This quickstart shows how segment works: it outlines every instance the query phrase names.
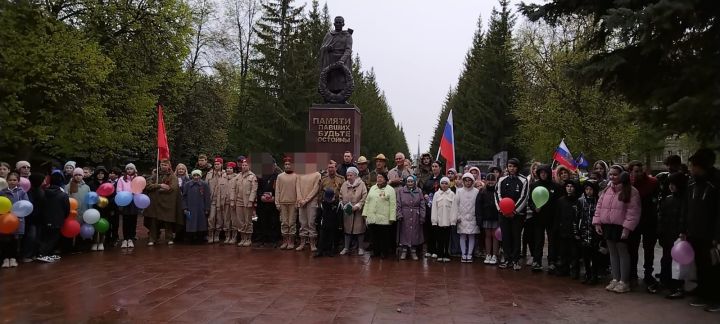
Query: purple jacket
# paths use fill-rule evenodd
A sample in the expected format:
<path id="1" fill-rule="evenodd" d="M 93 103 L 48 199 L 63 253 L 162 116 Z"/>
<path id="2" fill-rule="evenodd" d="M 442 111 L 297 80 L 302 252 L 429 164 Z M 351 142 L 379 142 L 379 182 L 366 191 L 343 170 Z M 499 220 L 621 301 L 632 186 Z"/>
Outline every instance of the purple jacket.
<path id="1" fill-rule="evenodd" d="M 0 192 L 0 195 L 6 196 L 13 204 L 18 201 L 23 200 L 29 200 L 27 193 L 18 186 L 12 189 L 8 188 Z M 15 233 L 16 234 L 23 235 L 25 231 L 25 218 L 19 218 L 19 226 Z"/>
<path id="2" fill-rule="evenodd" d="M 638 189 L 632 188 L 631 193 L 631 198 L 629 202 L 625 203 L 619 200 L 618 197 L 621 191 L 620 185 L 615 185 L 609 184 L 606 190 L 601 193 L 596 208 L 595 214 L 592 221 L 592 225 L 609 224 L 621 225 L 632 232 L 638 224 L 640 219 L 641 205 Z"/>

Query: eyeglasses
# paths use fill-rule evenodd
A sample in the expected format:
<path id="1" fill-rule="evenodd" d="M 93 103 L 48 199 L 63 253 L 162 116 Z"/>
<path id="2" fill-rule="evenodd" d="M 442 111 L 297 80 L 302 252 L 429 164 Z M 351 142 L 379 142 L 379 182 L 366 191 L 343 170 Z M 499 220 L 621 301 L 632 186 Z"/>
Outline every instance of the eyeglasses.
<path id="1" fill-rule="evenodd" d="M 22 166 L 19 168 L 24 169 L 30 169 L 30 166 Z"/>

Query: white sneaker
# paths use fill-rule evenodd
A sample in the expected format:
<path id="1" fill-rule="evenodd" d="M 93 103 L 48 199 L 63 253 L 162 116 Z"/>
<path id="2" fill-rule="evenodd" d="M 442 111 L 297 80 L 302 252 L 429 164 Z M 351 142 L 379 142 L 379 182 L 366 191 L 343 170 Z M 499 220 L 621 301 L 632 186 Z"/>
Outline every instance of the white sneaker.
<path id="1" fill-rule="evenodd" d="M 529 256 L 528 256 L 526 261 L 526 265 L 529 266 L 531 266 L 533 263 L 533 258 Z"/>
<path id="2" fill-rule="evenodd" d="M 147 246 L 153 246 L 156 244 L 152 241 L 149 241 L 147 244 Z"/>
<path id="3" fill-rule="evenodd" d="M 431 254 L 429 253 L 425 253 L 424 256 L 427 257 L 431 257 Z"/>
<path id="4" fill-rule="evenodd" d="M 363 256 L 365 253 L 364 249 L 360 248 L 359 247 L 357 255 L 359 256 Z"/>
<path id="5" fill-rule="evenodd" d="M 52 259 L 52 260 L 57 261 L 61 259 L 61 256 L 57 255 L 52 255 L 48 257 Z"/>
<path id="6" fill-rule="evenodd" d="M 9 266 L 12 267 L 17 267 L 18 265 L 17 260 L 15 258 L 11 258 L 9 261 Z"/>
<path id="7" fill-rule="evenodd" d="M 51 263 L 55 262 L 55 261 L 52 257 L 48 256 L 40 256 L 35 259 L 42 262 Z"/>
<path id="8" fill-rule="evenodd" d="M 611 291 L 618 293 L 625 293 L 630 291 L 630 286 L 621 281 L 619 281 L 615 286 L 613 290 Z"/>
<path id="9" fill-rule="evenodd" d="M 349 250 L 344 248 L 340 253 L 340 255 L 344 255 L 348 254 Z"/>
<path id="10" fill-rule="evenodd" d="M 431 257 L 434 258 L 438 258 L 438 255 L 436 254 L 432 254 Z"/>
<path id="11" fill-rule="evenodd" d="M 451 261 L 451 259 L 449 258 L 444 258 L 443 261 L 446 262 L 446 263 Z"/>
<path id="12" fill-rule="evenodd" d="M 134 248 L 134 241 L 132 240 L 128 240 L 127 247 L 130 248 Z"/>
<path id="13" fill-rule="evenodd" d="M 4 259 L 3 263 L 2 264 L 1 268 L 9 268 L 10 266 L 9 259 Z"/>
<path id="14" fill-rule="evenodd" d="M 497 258 L 494 254 L 492 257 L 491 255 L 490 264 L 492 265 L 496 265 L 498 262 Z"/>
<path id="15" fill-rule="evenodd" d="M 169 245 L 174 245 L 174 241 L 172 240 L 171 240 L 166 243 Z"/>
<path id="16" fill-rule="evenodd" d="M 91 250 L 94 251 L 98 251 L 98 244 L 92 244 Z"/>
<path id="17" fill-rule="evenodd" d="M 483 263 L 486 264 L 490 264 L 491 257 L 490 255 L 486 255 Z"/>
<path id="18" fill-rule="evenodd" d="M 104 251 L 104 245 L 103 243 L 99 243 L 97 249 L 99 251 Z"/>
<path id="19" fill-rule="evenodd" d="M 618 281 L 614 279 L 604 288 L 609 291 L 614 291 L 615 289 L 615 288 L 619 282 L 620 281 Z"/>
<path id="20" fill-rule="evenodd" d="M 128 248 L 128 240 L 123 240 L 121 244 L 121 248 Z"/>

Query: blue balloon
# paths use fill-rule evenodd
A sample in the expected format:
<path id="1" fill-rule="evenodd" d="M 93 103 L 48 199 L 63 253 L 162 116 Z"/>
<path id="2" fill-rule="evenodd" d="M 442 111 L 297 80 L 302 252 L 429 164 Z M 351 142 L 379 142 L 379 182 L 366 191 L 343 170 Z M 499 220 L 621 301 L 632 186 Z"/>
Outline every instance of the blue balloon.
<path id="1" fill-rule="evenodd" d="M 12 213 L 19 218 L 23 218 L 31 214 L 33 210 L 33 205 L 30 201 L 24 200 L 20 200 L 16 202 L 15 202 L 12 207 Z"/>
<path id="2" fill-rule="evenodd" d="M 86 197 L 86 200 L 87 204 L 91 206 L 97 204 L 99 197 L 97 193 L 95 192 L 89 192 Z"/>
<path id="3" fill-rule="evenodd" d="M 116 194 L 115 198 L 115 202 L 117 206 L 124 207 L 129 205 L 133 200 L 133 195 L 131 192 L 127 191 L 121 191 Z"/>
<path id="4" fill-rule="evenodd" d="M 143 209 L 147 208 L 150 204 L 151 203 L 150 199 L 147 195 L 143 194 L 134 194 L 133 201 L 136 207 Z"/>
<path id="5" fill-rule="evenodd" d="M 85 239 L 89 239 L 92 238 L 95 232 L 95 229 L 93 225 L 85 223 L 86 224 L 82 224 L 80 231 L 80 236 Z"/>

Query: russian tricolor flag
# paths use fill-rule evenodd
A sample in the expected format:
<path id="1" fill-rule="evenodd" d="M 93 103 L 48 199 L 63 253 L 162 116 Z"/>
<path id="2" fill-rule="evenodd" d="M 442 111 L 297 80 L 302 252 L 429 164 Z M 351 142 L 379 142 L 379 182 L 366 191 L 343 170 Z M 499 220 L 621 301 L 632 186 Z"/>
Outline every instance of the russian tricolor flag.
<path id="1" fill-rule="evenodd" d="M 555 150 L 553 158 L 555 161 L 571 170 L 576 170 L 577 167 L 570 151 L 566 145 L 563 139 L 559 145 Z"/>
<path id="2" fill-rule="evenodd" d="M 439 151 L 439 155 L 445 159 L 446 163 L 446 170 L 451 168 L 455 168 L 455 159 L 454 136 L 454 128 L 453 124 L 452 111 L 450 111 L 446 123 L 440 143 Z"/>

